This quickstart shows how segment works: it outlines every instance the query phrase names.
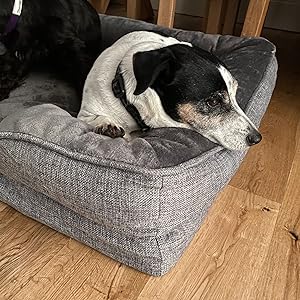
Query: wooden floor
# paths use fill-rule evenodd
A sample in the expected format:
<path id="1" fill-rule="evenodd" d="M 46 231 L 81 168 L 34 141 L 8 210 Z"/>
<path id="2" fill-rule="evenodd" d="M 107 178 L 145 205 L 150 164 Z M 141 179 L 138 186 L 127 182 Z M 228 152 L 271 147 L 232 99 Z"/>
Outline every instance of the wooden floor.
<path id="1" fill-rule="evenodd" d="M 162 300 L 219 299 L 224 300 L 263 299 L 300 299 L 300 121 L 300 35 L 269 30 L 263 34 L 269 38 L 278 46 L 278 57 L 280 66 L 277 86 L 270 105 L 261 125 L 264 141 L 251 149 L 239 170 L 230 183 L 217 198 L 204 223 L 178 264 L 166 275 L 160 278 L 151 277 L 123 265 L 95 251 L 24 216 L 0 202 L 0 299 L 24 300 L 28 299 L 37 300 L 82 300 L 115 299 Z"/>

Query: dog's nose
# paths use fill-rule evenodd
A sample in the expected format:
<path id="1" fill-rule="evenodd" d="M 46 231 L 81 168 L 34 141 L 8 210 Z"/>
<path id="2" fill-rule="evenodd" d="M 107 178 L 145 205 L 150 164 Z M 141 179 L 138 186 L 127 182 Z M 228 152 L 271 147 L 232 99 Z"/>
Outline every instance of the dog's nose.
<path id="1" fill-rule="evenodd" d="M 251 133 L 246 137 L 247 144 L 250 146 L 257 144 L 262 140 L 262 135 L 257 131 L 255 131 Z"/>

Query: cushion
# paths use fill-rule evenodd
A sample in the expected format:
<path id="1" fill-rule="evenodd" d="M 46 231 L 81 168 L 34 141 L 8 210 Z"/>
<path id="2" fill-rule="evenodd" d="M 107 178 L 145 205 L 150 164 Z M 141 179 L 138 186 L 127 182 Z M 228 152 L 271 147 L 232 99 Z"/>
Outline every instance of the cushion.
<path id="1" fill-rule="evenodd" d="M 11 93 L 10 97 L 0 103 L 0 199 L 22 213 L 86 244 L 119 261 L 149 274 L 158 276 L 167 272 L 178 260 L 198 229 L 215 197 L 231 178 L 241 163 L 246 151 L 229 151 L 213 143 L 191 129 L 161 128 L 155 129 L 129 142 L 121 138 L 113 139 L 94 133 L 92 127 L 75 118 L 81 104 L 73 89 L 55 75 L 50 69 L 45 66 L 34 70 L 20 87 Z M 277 68 L 274 45 L 262 38 L 246 38 L 214 35 L 162 28 L 151 24 L 119 17 L 101 16 L 104 47 L 108 47 L 122 35 L 135 30 L 155 30 L 192 43 L 216 54 L 228 67 L 239 82 L 237 97 L 239 104 L 254 123 L 258 126 L 267 107 L 275 84 Z"/>

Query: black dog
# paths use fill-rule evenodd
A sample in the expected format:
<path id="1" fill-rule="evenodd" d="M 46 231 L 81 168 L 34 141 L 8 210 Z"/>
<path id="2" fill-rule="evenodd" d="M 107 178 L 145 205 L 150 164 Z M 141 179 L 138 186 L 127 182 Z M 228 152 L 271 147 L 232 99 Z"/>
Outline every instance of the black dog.
<path id="1" fill-rule="evenodd" d="M 32 65 L 44 61 L 49 62 L 56 67 L 69 79 L 73 82 L 78 92 L 81 93 L 86 77 L 94 62 L 100 52 L 101 34 L 100 21 L 97 13 L 87 0 L 1 0 L 0 13 L 0 100 L 7 98 L 11 90 L 18 86 Z"/>

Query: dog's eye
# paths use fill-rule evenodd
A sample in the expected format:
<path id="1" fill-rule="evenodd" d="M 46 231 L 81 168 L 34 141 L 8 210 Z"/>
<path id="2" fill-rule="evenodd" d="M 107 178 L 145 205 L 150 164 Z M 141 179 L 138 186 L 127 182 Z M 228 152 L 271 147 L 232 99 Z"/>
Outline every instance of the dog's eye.
<path id="1" fill-rule="evenodd" d="M 211 98 L 207 100 L 206 103 L 208 106 L 213 108 L 214 107 L 218 106 L 220 103 L 220 99 L 216 98 Z"/>

